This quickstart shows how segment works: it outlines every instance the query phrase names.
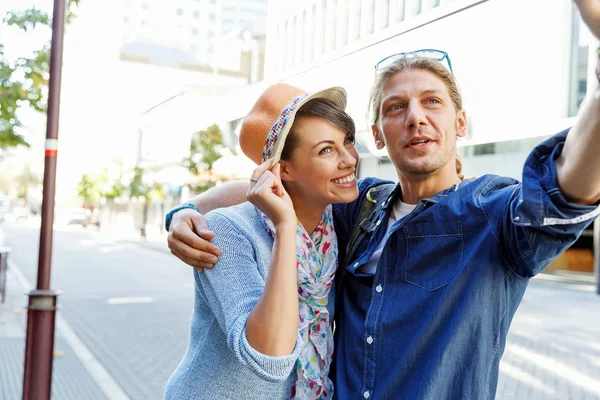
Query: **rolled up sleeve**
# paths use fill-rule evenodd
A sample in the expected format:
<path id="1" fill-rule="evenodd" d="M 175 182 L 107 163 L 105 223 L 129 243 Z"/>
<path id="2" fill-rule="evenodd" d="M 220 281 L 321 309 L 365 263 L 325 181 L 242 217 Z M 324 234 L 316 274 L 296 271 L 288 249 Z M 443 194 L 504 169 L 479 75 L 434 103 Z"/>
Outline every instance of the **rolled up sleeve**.
<path id="1" fill-rule="evenodd" d="M 600 213 L 600 206 L 596 205 L 584 205 L 568 202 L 558 184 L 556 160 L 561 155 L 568 129 L 550 138 L 539 145 L 529 154 L 524 167 L 522 182 L 511 185 L 505 185 L 503 177 L 493 181 L 482 195 L 482 203 L 488 219 L 502 242 L 506 261 L 510 269 L 522 277 L 530 277 L 538 273 L 554 259 L 573 244 L 584 230 Z"/>

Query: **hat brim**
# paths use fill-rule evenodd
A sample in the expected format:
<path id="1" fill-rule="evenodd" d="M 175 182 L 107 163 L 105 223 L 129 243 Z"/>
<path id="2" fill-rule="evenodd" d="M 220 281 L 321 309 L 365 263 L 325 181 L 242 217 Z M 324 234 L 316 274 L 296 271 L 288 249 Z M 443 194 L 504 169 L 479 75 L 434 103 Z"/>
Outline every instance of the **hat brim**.
<path id="1" fill-rule="evenodd" d="M 277 140 L 270 157 L 273 159 L 272 165 L 274 165 L 280 161 L 281 155 L 289 132 L 294 122 L 297 111 L 305 104 L 309 101 L 315 99 L 324 99 L 329 100 L 342 110 L 345 110 L 347 103 L 347 94 L 344 88 L 340 87 L 332 87 L 309 95 L 299 102 L 294 110 L 290 115 Z"/>

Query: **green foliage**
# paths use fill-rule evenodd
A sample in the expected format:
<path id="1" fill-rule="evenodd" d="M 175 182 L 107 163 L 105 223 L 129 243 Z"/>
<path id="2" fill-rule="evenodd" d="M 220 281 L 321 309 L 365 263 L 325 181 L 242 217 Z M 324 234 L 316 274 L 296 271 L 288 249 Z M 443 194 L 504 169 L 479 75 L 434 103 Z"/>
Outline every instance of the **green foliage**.
<path id="1" fill-rule="evenodd" d="M 30 187 L 34 187 L 40 184 L 42 180 L 40 176 L 33 172 L 29 164 L 25 164 L 22 171 L 17 175 L 15 177 L 15 181 L 17 185 L 17 197 L 19 198 L 26 199 Z"/>
<path id="2" fill-rule="evenodd" d="M 153 199 L 164 199 L 163 188 L 163 184 L 156 182 L 147 182 L 144 178 L 145 170 L 140 167 L 135 167 L 133 171 L 133 176 L 129 184 L 128 189 L 130 198 L 144 198 L 147 204 Z"/>
<path id="3" fill-rule="evenodd" d="M 49 42 L 30 57 L 22 57 L 11 63 L 5 57 L 4 46 L 0 43 L 0 148 L 14 147 L 19 145 L 28 146 L 26 139 L 16 131 L 23 126 L 17 115 L 18 109 L 22 107 L 30 107 L 39 112 L 47 112 L 47 90 L 49 74 L 49 53 L 50 47 Z M 14 26 L 26 32 L 35 29 L 38 25 L 51 26 L 51 18 L 47 13 L 34 7 L 23 11 L 9 11 L 2 21 L 9 26 Z M 67 7 L 67 22 L 72 21 L 75 16 L 75 10 L 81 0 L 68 0 Z"/>
<path id="4" fill-rule="evenodd" d="M 89 174 L 83 174 L 83 175 L 77 186 L 78 196 L 84 201 L 84 206 L 88 206 L 93 205 L 101 199 L 100 187 L 101 183 L 99 179 Z"/>
<path id="5" fill-rule="evenodd" d="M 184 165 L 193 175 L 202 177 L 203 182 L 188 185 L 193 192 L 197 193 L 201 193 L 216 185 L 221 180 L 214 175 L 212 170 L 215 162 L 222 157 L 227 148 L 224 145 L 221 131 L 218 125 L 215 124 L 202 131 L 195 133 L 192 137 L 190 145 L 190 156 L 184 159 Z"/>

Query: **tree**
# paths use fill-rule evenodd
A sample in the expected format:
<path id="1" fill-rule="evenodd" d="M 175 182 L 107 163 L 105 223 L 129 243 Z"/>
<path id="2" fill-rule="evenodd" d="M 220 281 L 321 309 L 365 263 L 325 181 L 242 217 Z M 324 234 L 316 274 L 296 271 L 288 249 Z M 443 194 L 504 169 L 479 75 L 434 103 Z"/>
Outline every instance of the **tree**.
<path id="1" fill-rule="evenodd" d="M 15 177 L 15 181 L 17 184 L 17 197 L 21 199 L 27 200 L 30 188 L 39 185 L 42 181 L 41 177 L 33 171 L 29 164 L 25 164 L 22 171 L 17 175 Z"/>
<path id="2" fill-rule="evenodd" d="M 164 199 L 163 186 L 160 182 L 147 182 L 144 178 L 145 171 L 142 167 L 136 166 L 133 171 L 133 176 L 128 187 L 130 198 L 143 198 L 144 200 L 142 222 L 140 229 L 140 233 L 143 239 L 146 239 L 146 228 L 149 210 L 149 206 L 153 198 Z"/>
<path id="3" fill-rule="evenodd" d="M 87 208 L 93 211 L 97 203 L 101 197 L 101 183 L 99 179 L 95 177 L 90 174 L 83 174 L 83 175 L 78 184 L 77 188 L 78 192 L 78 196 L 82 199 L 84 204 L 84 208 Z"/>
<path id="4" fill-rule="evenodd" d="M 205 130 L 195 133 L 192 137 L 190 145 L 190 156 L 184 159 L 184 166 L 195 176 L 200 179 L 200 183 L 189 184 L 191 191 L 198 193 L 204 192 L 217 184 L 221 180 L 213 172 L 213 167 L 216 161 L 222 157 L 227 150 L 223 143 L 222 134 L 218 125 L 214 124 Z"/>
<path id="5" fill-rule="evenodd" d="M 48 42 L 40 50 L 36 51 L 29 57 L 21 57 L 14 61 L 9 60 L 5 57 L 4 46 L 0 43 L 0 105 L 0 148 L 15 147 L 21 145 L 25 146 L 29 145 L 25 138 L 17 131 L 23 126 L 18 116 L 18 110 L 23 107 L 29 107 L 39 112 L 45 113 L 47 109 L 47 90 L 49 75 L 49 56 L 50 46 Z M 51 19 L 47 13 L 34 7 L 23 11 L 9 11 L 2 21 L 9 26 L 15 26 L 26 32 L 39 26 L 51 26 Z M 81 0 L 68 0 L 67 7 L 67 24 L 75 17 L 74 11 Z"/>

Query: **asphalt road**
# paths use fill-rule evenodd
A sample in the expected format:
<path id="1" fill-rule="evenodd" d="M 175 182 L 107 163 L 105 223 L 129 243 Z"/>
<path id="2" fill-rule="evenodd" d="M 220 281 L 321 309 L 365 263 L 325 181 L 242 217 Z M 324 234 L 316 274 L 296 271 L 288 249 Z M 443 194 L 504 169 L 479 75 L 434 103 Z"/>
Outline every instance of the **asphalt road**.
<path id="1" fill-rule="evenodd" d="M 64 291 L 59 300 L 60 312 L 84 344 L 103 365 L 132 400 L 160 399 L 167 379 L 182 357 L 188 341 L 189 322 L 193 299 L 193 279 L 191 269 L 171 256 L 166 249 L 103 237 L 92 231 L 77 229 L 62 230 L 57 229 L 54 238 L 52 289 Z M 600 400 L 600 299 L 590 276 L 540 274 L 530 284 L 510 329 L 506 350 L 501 363 L 497 399 L 561 400 L 566 399 Z M 20 268 L 30 282 L 35 284 L 37 267 L 39 231 L 35 224 L 4 224 L 5 240 L 12 249 L 11 258 Z"/>
<path id="2" fill-rule="evenodd" d="M 193 302 L 193 281 L 192 270 L 166 252 L 134 242 L 118 242 L 99 236 L 96 232 L 75 228 L 55 230 L 54 237 L 51 283 L 52 289 L 62 291 L 58 301 L 60 312 L 84 343 L 111 374 L 132 400 L 148 400 L 161 398 L 166 381 L 181 359 L 188 342 L 189 323 Z M 11 258 L 19 267 L 29 281 L 35 285 L 37 273 L 39 230 L 36 226 L 25 224 L 6 224 L 2 225 L 6 236 L 6 244 L 12 248 Z"/>

